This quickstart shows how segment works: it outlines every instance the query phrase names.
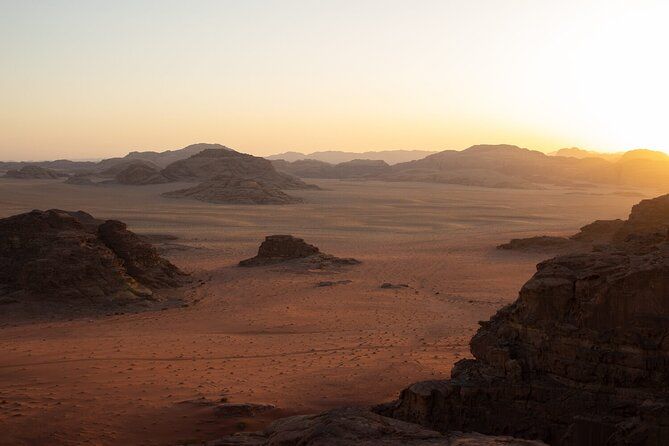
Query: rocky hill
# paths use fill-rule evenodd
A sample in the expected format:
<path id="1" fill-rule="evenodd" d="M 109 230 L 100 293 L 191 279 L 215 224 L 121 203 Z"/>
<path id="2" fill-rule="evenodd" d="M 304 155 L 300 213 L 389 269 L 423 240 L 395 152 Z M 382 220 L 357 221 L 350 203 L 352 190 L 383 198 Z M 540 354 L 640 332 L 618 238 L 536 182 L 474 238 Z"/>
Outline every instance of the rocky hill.
<path id="1" fill-rule="evenodd" d="M 193 187 L 164 193 L 163 195 L 167 197 L 180 198 L 190 198 L 205 202 L 227 204 L 283 204 L 302 203 L 301 199 L 289 195 L 277 188 L 255 180 L 224 177 L 215 177 L 200 184 Z"/>
<path id="2" fill-rule="evenodd" d="M 230 150 L 207 149 L 186 159 L 169 164 L 161 173 L 167 178 L 173 181 L 198 181 L 209 180 L 215 177 L 222 178 L 246 179 L 261 182 L 265 185 L 280 189 L 303 189 L 316 188 L 315 186 L 311 186 L 296 178 L 284 173 L 277 172 L 269 160 Z"/>
<path id="3" fill-rule="evenodd" d="M 34 165 L 27 165 L 17 170 L 10 170 L 5 173 L 4 177 L 8 178 L 19 179 L 57 179 L 63 177 L 64 175 L 53 170 L 41 167 Z"/>
<path id="4" fill-rule="evenodd" d="M 127 229 L 122 222 L 111 220 L 101 221 L 84 212 L 71 212 L 55 210 L 35 211 L 0 219 L 0 298 L 4 303 L 13 302 L 20 303 L 29 301 L 56 304 L 60 306 L 115 305 L 157 298 L 154 294 L 158 290 L 177 287 L 183 284 L 185 275 L 174 265 L 159 256 L 151 245 Z"/>
<path id="5" fill-rule="evenodd" d="M 272 235 L 266 237 L 261 244 L 255 257 L 240 261 L 238 266 L 247 267 L 271 265 L 281 263 L 285 263 L 295 266 L 315 268 L 324 268 L 330 266 L 353 265 L 360 263 L 358 260 L 350 258 L 341 258 L 320 252 L 319 248 L 313 245 L 306 243 L 303 239 L 295 237 L 291 235 Z"/>

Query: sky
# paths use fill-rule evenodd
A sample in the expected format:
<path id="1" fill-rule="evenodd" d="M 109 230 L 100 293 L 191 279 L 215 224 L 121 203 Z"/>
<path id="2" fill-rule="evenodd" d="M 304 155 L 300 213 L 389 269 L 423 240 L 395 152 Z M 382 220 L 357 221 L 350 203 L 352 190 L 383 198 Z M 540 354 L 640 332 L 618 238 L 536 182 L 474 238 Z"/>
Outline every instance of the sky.
<path id="1" fill-rule="evenodd" d="M 615 1 L 471 0 L 454 1 L 334 0 L 143 1 L 139 0 L 0 0 L 0 160 L 83 159 L 122 155 L 132 150 L 169 150 L 197 142 L 217 142 L 257 156 L 286 151 L 420 149 L 433 150 L 458 149 L 481 143 L 508 143 L 544 151 L 574 146 L 603 151 L 616 151 L 642 147 L 669 151 L 667 108 L 669 104 L 669 2 L 662 0 Z"/>

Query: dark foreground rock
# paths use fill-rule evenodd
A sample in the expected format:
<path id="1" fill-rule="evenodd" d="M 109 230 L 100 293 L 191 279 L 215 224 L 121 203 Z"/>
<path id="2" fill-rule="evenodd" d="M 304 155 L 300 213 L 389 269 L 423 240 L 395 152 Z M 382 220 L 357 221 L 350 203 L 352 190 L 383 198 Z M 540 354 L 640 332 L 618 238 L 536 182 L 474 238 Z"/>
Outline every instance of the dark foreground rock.
<path id="1" fill-rule="evenodd" d="M 319 248 L 291 235 L 272 235 L 266 237 L 264 242 L 260 246 L 257 255 L 252 258 L 240 261 L 239 266 L 247 267 L 254 266 L 261 266 L 287 262 L 298 263 L 301 265 L 322 268 L 329 266 L 342 265 L 353 265 L 361 262 L 351 258 L 340 258 L 320 252 Z"/>
<path id="2" fill-rule="evenodd" d="M 449 380 L 417 383 L 402 392 L 397 402 L 380 408 L 380 413 L 441 431 L 460 430 L 540 439 L 554 446 L 636 445 L 657 446 L 669 444 L 669 276 L 669 243 L 651 238 L 636 237 L 663 229 L 666 221 L 631 217 L 623 227 L 630 231 L 619 246 L 616 240 L 599 252 L 561 256 L 538 264 L 536 273 L 522 288 L 516 302 L 502 309 L 479 329 L 470 344 L 474 358 L 457 362 Z M 657 218 L 658 199 L 645 201 L 631 212 L 634 216 L 640 208 L 654 208 L 649 214 Z M 630 236 L 637 241 L 628 250 Z M 642 235 L 633 231 L 640 227 Z"/>
<path id="3" fill-rule="evenodd" d="M 350 445 L 373 446 L 400 446 L 404 445 L 423 446 L 431 445 L 448 446 L 540 446 L 544 443 L 515 439 L 508 437 L 491 437 L 478 434 L 466 434 L 453 432 L 446 435 L 420 426 L 381 416 L 363 409 L 344 408 L 333 410 L 316 415 L 301 415 L 277 420 L 262 432 L 237 434 L 207 443 L 208 446 L 231 446 L 236 445 L 259 446 L 341 446 Z"/>
<path id="4" fill-rule="evenodd" d="M 184 283 L 185 275 L 175 266 L 158 255 L 152 245 L 128 230 L 122 222 L 112 220 L 101 221 L 84 212 L 69 212 L 58 210 L 36 211 L 0 219 L 0 296 L 16 301 L 61 302 L 71 302 L 100 304 L 105 303 L 116 304 L 156 298 L 154 291 L 177 287 Z"/>
<path id="5" fill-rule="evenodd" d="M 258 181 L 246 179 L 223 177 L 217 177 L 190 188 L 164 193 L 163 196 L 178 198 L 190 198 L 212 203 L 231 204 L 287 204 L 302 203 L 301 199 L 289 195 L 274 186 Z"/>

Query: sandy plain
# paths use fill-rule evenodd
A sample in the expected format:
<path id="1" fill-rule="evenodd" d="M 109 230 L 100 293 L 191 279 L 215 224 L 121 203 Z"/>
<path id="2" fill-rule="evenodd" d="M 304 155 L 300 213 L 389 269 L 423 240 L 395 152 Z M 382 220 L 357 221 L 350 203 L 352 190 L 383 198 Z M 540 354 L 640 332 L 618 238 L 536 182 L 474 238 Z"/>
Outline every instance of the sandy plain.
<path id="1" fill-rule="evenodd" d="M 339 405 L 366 405 L 392 400 L 402 388 L 415 381 L 447 377 L 454 362 L 469 355 L 467 345 L 478 324 L 514 298 L 546 254 L 496 251 L 495 246 L 511 238 L 543 234 L 567 235 L 597 218 L 625 218 L 631 206 L 652 192 L 601 188 L 551 188 L 543 190 L 490 189 L 436 184 L 312 180 L 326 190 L 290 192 L 307 200 L 305 204 L 281 206 L 227 206 L 160 197 L 160 192 L 177 189 L 174 184 L 142 187 L 120 186 L 91 187 L 68 185 L 55 181 L 4 180 L 0 180 L 0 218 L 34 209 L 85 210 L 97 217 L 123 220 L 139 234 L 171 234 L 179 237 L 164 255 L 200 282 L 186 293 L 187 306 L 149 312 L 61 318 L 46 314 L 31 319 L 19 318 L 7 304 L 0 309 L 0 445 L 168 445 L 212 439 L 238 429 L 254 429 L 279 415 L 312 412 Z M 278 267 L 238 268 L 237 261 L 253 256 L 265 235 L 285 233 L 301 236 L 330 254 L 360 259 L 363 264 L 332 271 L 291 271 Z M 273 404 L 280 409 L 255 419 L 235 420 L 218 417 L 211 407 L 181 403 L 198 398 Z M 317 288 L 318 281 L 351 280 L 349 284 Z M 380 289 L 382 282 L 404 283 L 407 289 Z"/>

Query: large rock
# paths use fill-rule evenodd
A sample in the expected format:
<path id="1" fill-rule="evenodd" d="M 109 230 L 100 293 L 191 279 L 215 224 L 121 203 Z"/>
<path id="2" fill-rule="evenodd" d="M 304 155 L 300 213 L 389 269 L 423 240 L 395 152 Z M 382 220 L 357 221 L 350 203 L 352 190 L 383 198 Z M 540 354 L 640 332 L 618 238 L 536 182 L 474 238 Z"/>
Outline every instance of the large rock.
<path id="1" fill-rule="evenodd" d="M 290 235 L 272 235 L 266 237 L 264 242 L 259 247 L 258 253 L 255 257 L 240 261 L 238 266 L 259 266 L 294 261 L 295 264 L 318 267 L 324 267 L 332 265 L 351 265 L 360 263 L 356 260 L 351 258 L 340 258 L 327 254 L 321 252 L 316 246 L 306 243 L 303 239 L 294 237 Z"/>
<path id="2" fill-rule="evenodd" d="M 277 172 L 269 160 L 230 150 L 212 149 L 206 149 L 186 159 L 174 162 L 163 169 L 162 174 L 169 179 L 175 181 L 201 181 L 216 178 L 243 179 L 255 181 L 276 189 L 309 189 L 318 187 L 309 185 L 296 178 L 284 173 Z"/>
<path id="3" fill-rule="evenodd" d="M 669 444 L 669 245 L 665 240 L 656 244 L 647 239 L 643 250 L 611 248 L 598 252 L 562 256 L 540 263 L 535 274 L 522 288 L 516 302 L 502 309 L 479 329 L 471 342 L 472 359 L 457 362 L 449 380 L 418 383 L 404 390 L 396 403 L 380 408 L 381 413 L 442 431 L 461 430 L 539 439 L 555 446 L 639 445 L 656 446 Z M 645 228 L 647 223 L 662 213 L 663 199 L 643 202 L 632 212 L 640 218 L 630 218 L 635 226 Z"/>
<path id="4" fill-rule="evenodd" d="M 35 165 L 27 165 L 18 170 L 10 170 L 3 176 L 7 178 L 24 179 L 57 179 L 65 175 L 59 173 L 52 170 Z"/>
<path id="5" fill-rule="evenodd" d="M 30 300 L 58 302 L 71 301 L 98 303 L 121 303 L 152 297 L 154 290 L 176 287 L 183 283 L 184 275 L 178 268 L 159 256 L 152 246 L 127 229 L 123 223 L 111 220 L 103 222 L 84 212 L 69 212 L 58 210 L 36 211 L 0 219 L 0 294 L 16 301 Z"/>
<path id="6" fill-rule="evenodd" d="M 348 445 L 371 446 L 429 446 L 540 446 L 544 443 L 504 437 L 493 437 L 472 433 L 466 434 L 455 432 L 444 434 L 416 425 L 377 415 L 367 410 L 354 408 L 341 408 L 315 415 L 301 415 L 277 420 L 262 432 L 237 434 L 206 443 L 209 446 L 232 446 L 236 445 L 257 446 L 344 446 Z"/>
<path id="7" fill-rule="evenodd" d="M 290 204 L 303 202 L 300 198 L 293 197 L 273 186 L 254 180 L 224 177 L 220 178 L 214 178 L 193 187 L 165 193 L 163 195 L 168 197 L 183 198 L 191 198 L 206 202 L 228 204 Z"/>

